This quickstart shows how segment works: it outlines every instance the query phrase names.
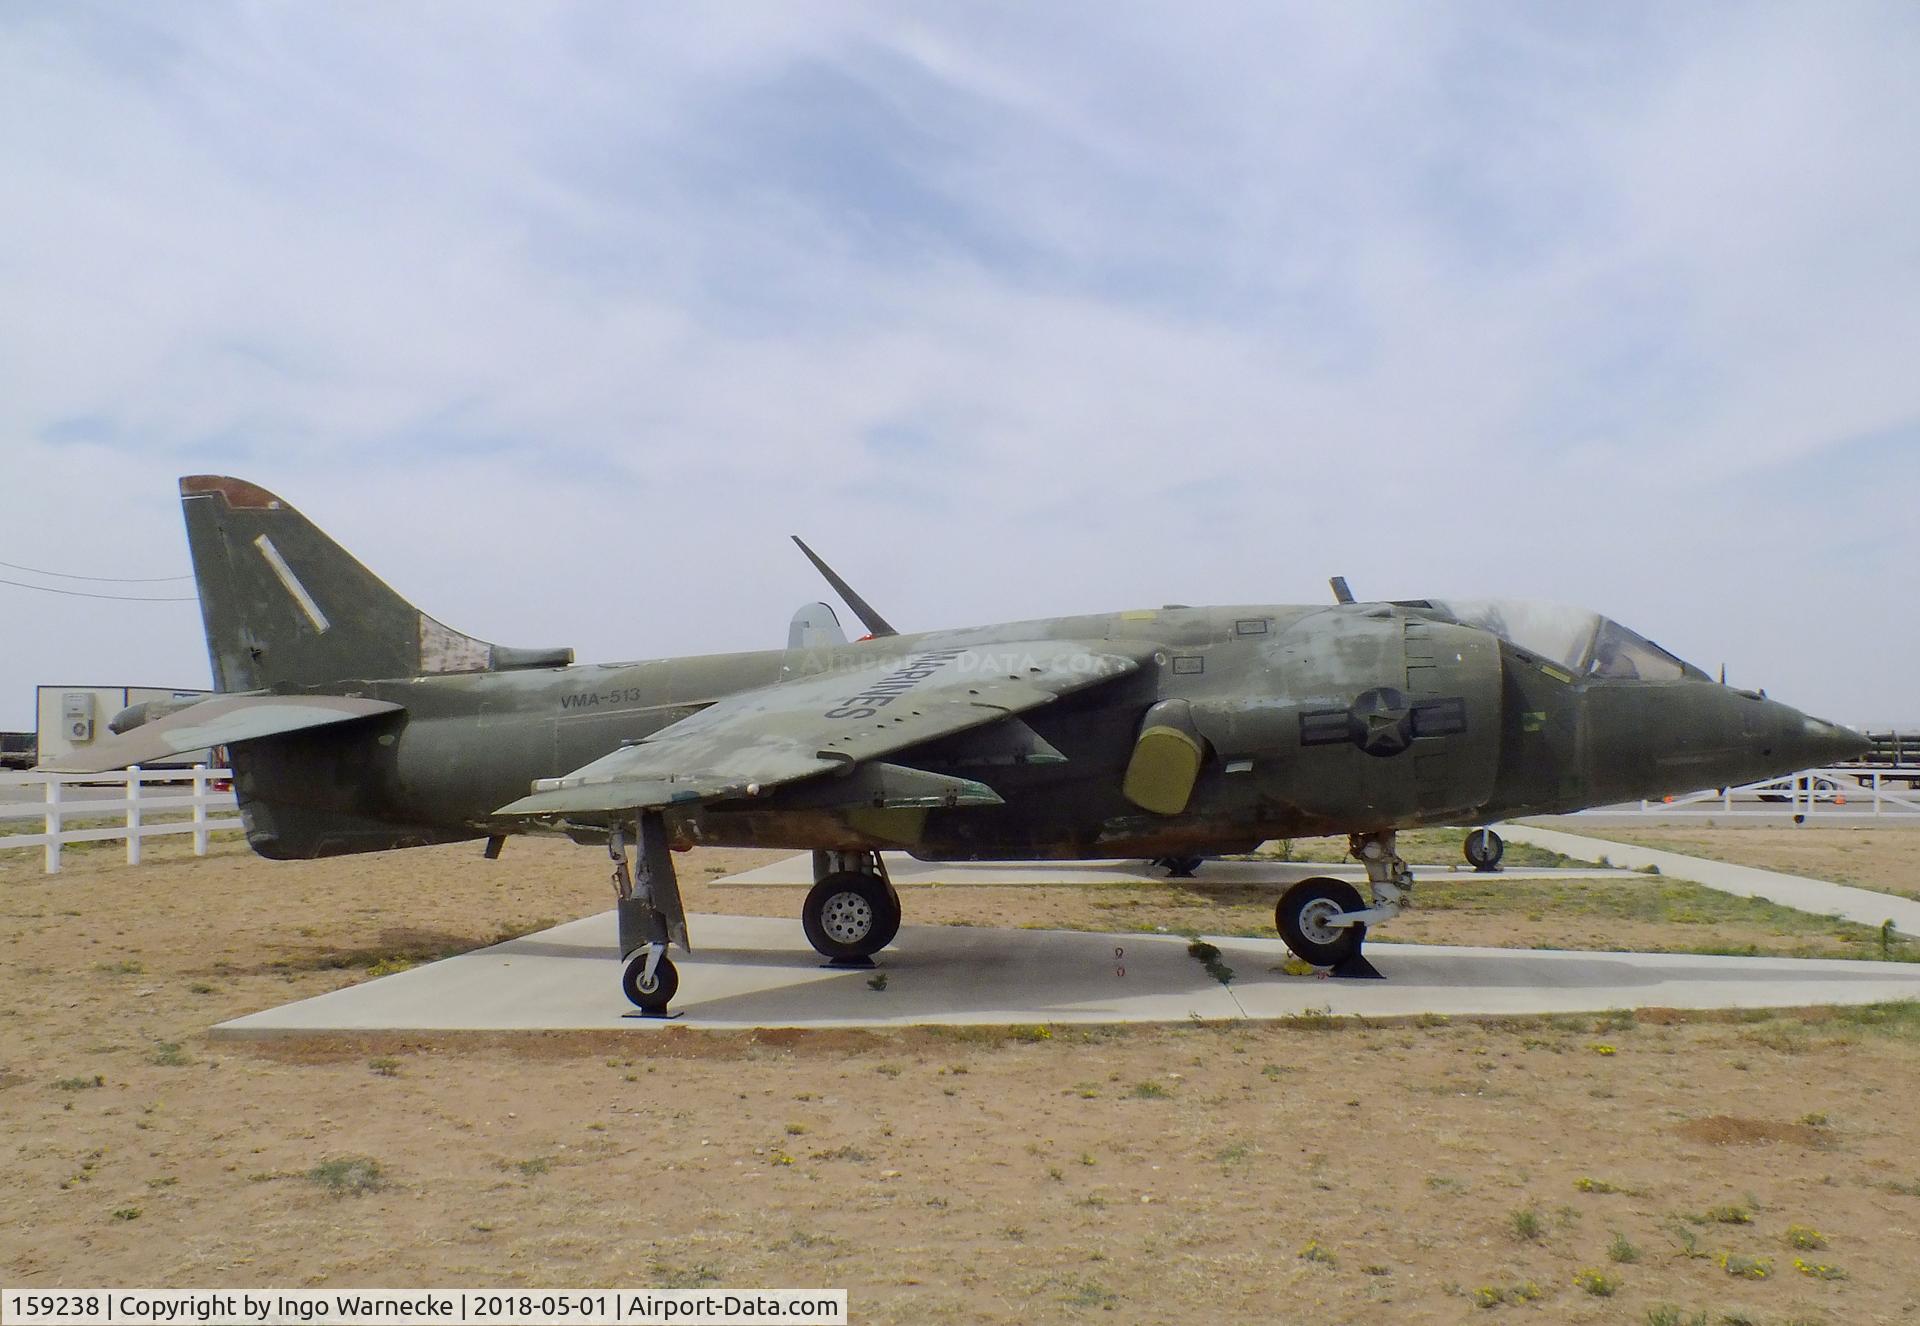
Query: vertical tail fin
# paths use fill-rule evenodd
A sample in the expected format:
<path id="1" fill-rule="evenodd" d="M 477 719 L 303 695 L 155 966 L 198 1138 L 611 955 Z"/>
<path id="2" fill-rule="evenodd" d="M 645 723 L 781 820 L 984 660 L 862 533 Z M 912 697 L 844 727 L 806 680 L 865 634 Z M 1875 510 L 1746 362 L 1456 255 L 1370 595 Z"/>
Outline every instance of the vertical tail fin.
<path id="1" fill-rule="evenodd" d="M 500 647 L 450 629 L 410 604 L 291 506 L 255 484 L 222 476 L 191 476 L 180 479 L 180 494 L 216 687 L 221 692 L 324 685 L 339 681 L 566 665 L 572 661 L 571 649 L 523 650 Z"/>

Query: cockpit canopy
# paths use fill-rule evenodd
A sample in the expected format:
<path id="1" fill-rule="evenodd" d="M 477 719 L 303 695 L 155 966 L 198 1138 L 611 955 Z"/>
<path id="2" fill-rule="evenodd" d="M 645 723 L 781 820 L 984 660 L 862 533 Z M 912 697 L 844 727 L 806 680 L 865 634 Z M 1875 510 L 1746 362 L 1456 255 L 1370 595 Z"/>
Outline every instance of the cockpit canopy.
<path id="1" fill-rule="evenodd" d="M 1704 679 L 1708 675 L 1615 621 L 1585 609 L 1548 602 L 1509 600 L 1434 600 L 1432 606 L 1462 624 L 1486 631 L 1579 677 L 1673 681 L 1689 677 Z"/>

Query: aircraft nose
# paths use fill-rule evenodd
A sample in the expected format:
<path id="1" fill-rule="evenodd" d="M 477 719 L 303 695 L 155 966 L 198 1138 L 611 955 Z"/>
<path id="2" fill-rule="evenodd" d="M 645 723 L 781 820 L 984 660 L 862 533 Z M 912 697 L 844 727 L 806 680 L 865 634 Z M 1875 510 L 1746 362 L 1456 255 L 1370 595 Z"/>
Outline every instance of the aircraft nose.
<path id="1" fill-rule="evenodd" d="M 1856 758 L 1866 753 L 1870 746 L 1868 740 L 1855 730 L 1804 714 L 1798 714 L 1799 724 L 1787 734 L 1787 745 L 1799 753 L 1799 766 L 1808 768 L 1832 764 Z"/>

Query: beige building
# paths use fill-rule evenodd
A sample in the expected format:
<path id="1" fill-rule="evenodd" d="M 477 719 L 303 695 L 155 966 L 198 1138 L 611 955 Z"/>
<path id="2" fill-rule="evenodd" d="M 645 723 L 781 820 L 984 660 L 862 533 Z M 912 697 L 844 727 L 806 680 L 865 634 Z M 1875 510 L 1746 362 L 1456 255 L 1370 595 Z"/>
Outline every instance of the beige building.
<path id="1" fill-rule="evenodd" d="M 88 749 L 94 742 L 109 735 L 109 722 L 127 706 L 148 701 L 198 698 L 208 692 L 186 688 L 164 688 L 131 686 L 43 685 L 36 688 L 37 759 L 43 762 Z M 208 751 L 186 753 L 169 762 L 184 766 L 210 762 Z"/>

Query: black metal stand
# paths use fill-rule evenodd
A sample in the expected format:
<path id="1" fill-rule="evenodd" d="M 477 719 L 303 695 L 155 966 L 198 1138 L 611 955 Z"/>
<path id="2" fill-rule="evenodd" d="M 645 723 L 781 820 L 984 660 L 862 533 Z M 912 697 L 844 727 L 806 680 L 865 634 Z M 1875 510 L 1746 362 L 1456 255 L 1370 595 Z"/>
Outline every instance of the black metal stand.
<path id="1" fill-rule="evenodd" d="M 1333 966 L 1329 970 L 1331 978 L 1344 979 L 1386 979 L 1361 952 L 1356 952 Z"/>

